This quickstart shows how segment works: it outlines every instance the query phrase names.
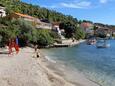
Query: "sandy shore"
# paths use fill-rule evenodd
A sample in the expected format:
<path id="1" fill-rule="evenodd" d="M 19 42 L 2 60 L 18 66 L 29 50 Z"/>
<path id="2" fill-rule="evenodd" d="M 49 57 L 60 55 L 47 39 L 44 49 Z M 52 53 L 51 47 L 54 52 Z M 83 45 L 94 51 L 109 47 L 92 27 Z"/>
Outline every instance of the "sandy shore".
<path id="1" fill-rule="evenodd" d="M 60 69 L 59 71 L 57 67 L 56 69 L 56 63 L 53 63 L 49 61 L 41 54 L 41 57 L 39 58 L 34 58 L 34 53 L 32 48 L 27 48 L 29 47 L 22 49 L 18 55 L 8 56 L 7 54 L 3 53 L 0 54 L 0 86 L 98 86 L 98 85 L 91 81 L 83 78 L 79 75 L 78 75 L 79 77 L 77 82 L 73 82 L 63 77 L 64 75 L 64 74 Z M 0 50 L 0 51 L 1 52 L 4 49 Z"/>

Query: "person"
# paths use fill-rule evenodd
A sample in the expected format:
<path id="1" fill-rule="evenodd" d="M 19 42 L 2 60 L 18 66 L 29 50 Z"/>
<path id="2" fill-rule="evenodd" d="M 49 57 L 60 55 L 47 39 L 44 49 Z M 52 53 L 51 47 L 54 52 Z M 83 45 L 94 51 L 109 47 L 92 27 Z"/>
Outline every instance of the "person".
<path id="1" fill-rule="evenodd" d="M 36 57 L 39 58 L 40 56 L 39 50 L 36 54 Z"/>
<path id="2" fill-rule="evenodd" d="M 19 52 L 19 47 L 16 43 L 15 46 L 16 54 L 20 53 Z"/>
<path id="3" fill-rule="evenodd" d="M 19 52 L 19 46 L 18 35 L 15 40 L 15 47 L 14 45 L 16 52 L 17 55 Z"/>
<path id="4" fill-rule="evenodd" d="M 14 43 L 12 39 L 9 39 L 8 47 L 10 56 L 12 53 L 13 55 L 13 49 L 12 51 L 13 45 Z"/>
<path id="5" fill-rule="evenodd" d="M 75 42 L 75 40 L 76 39 L 72 38 L 72 42 Z"/>
<path id="6" fill-rule="evenodd" d="M 9 53 L 10 54 L 12 54 L 12 47 L 11 40 L 10 40 L 8 45 Z"/>
<path id="7" fill-rule="evenodd" d="M 35 57 L 39 58 L 40 57 L 39 48 L 38 50 L 38 45 L 35 45 L 34 47 L 35 53 Z"/>
<path id="8" fill-rule="evenodd" d="M 35 45 L 34 48 L 36 54 L 38 46 L 38 45 Z"/>
<path id="9" fill-rule="evenodd" d="M 16 44 L 19 45 L 18 35 L 16 38 Z"/>
<path id="10" fill-rule="evenodd" d="M 9 42 L 8 46 L 9 48 L 9 54 L 13 54 L 13 49 L 11 48 L 15 48 L 16 54 L 20 53 L 19 52 L 19 48 L 18 43 L 17 45 L 14 39 L 10 39 Z"/>

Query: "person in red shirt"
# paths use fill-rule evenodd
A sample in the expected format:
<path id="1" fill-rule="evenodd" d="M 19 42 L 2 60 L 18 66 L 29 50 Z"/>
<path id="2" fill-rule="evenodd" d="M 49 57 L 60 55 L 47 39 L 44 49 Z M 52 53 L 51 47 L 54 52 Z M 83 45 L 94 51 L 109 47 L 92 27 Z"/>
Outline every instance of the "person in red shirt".
<path id="1" fill-rule="evenodd" d="M 13 54 L 12 47 L 12 40 L 10 39 L 8 44 L 9 54 Z"/>
<path id="2" fill-rule="evenodd" d="M 9 42 L 8 46 L 9 48 L 9 54 L 13 54 L 13 52 L 12 48 L 15 48 L 16 54 L 20 53 L 19 52 L 19 46 L 15 41 L 14 39 L 10 39 Z"/>
<path id="3" fill-rule="evenodd" d="M 18 46 L 15 42 L 15 46 L 16 54 L 20 53 L 19 52 L 19 44 Z"/>

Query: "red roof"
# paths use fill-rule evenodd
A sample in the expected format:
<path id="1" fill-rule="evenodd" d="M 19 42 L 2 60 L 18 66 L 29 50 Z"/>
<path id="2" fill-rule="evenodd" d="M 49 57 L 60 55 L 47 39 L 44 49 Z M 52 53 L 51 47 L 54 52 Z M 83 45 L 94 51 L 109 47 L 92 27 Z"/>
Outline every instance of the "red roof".
<path id="1" fill-rule="evenodd" d="M 91 23 L 83 22 L 85 23 L 81 23 L 81 26 L 85 28 L 91 27 L 93 25 Z"/>
<path id="2" fill-rule="evenodd" d="M 51 24 L 59 26 L 60 24 L 60 22 L 54 22 Z"/>
<path id="3" fill-rule="evenodd" d="M 18 13 L 15 12 L 16 15 L 27 18 L 32 19 L 34 19 L 34 17 L 24 14 Z"/>

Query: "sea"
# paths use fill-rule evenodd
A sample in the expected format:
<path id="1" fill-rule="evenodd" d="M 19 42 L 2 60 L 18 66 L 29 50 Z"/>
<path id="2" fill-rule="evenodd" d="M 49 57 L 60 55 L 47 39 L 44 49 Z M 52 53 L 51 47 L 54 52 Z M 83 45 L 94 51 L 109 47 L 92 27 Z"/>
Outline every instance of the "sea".
<path id="1" fill-rule="evenodd" d="M 55 48 L 45 49 L 42 50 L 47 57 L 53 61 L 62 63 L 63 64 L 68 67 L 72 68 L 72 72 L 74 68 L 75 69 L 74 72 L 77 70 L 84 74 L 86 78 L 87 77 L 90 80 L 99 84 L 101 85 L 99 86 L 115 86 L 115 40 L 108 40 L 108 42 L 110 45 L 110 47 L 106 48 L 98 48 L 94 45 L 87 45 L 86 42 L 82 43 L 72 47 Z"/>

